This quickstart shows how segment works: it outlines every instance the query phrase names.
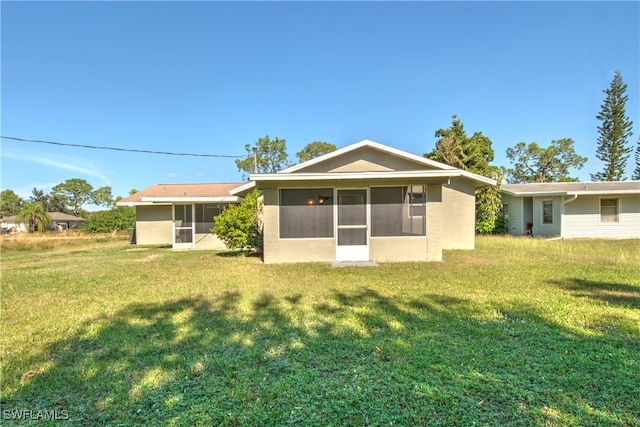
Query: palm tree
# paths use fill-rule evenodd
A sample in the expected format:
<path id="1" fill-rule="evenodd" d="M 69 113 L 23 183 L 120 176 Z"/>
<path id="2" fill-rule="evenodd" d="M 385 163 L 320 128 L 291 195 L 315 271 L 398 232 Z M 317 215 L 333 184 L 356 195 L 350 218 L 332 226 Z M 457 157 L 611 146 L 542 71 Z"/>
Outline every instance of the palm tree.
<path id="1" fill-rule="evenodd" d="M 15 221 L 18 223 L 28 224 L 29 228 L 29 231 L 36 231 L 43 232 L 45 228 L 52 223 L 52 219 L 45 211 L 41 202 L 35 202 L 31 203 L 25 203 L 22 209 L 18 214 Z"/>

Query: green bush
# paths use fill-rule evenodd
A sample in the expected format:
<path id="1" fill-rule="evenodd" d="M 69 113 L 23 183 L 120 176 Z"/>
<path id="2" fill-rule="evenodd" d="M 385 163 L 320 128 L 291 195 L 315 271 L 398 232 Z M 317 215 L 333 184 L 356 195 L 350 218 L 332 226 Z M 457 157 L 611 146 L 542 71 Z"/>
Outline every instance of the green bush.
<path id="1" fill-rule="evenodd" d="M 262 204 L 260 198 L 261 194 L 259 190 L 255 190 L 244 198 L 241 204 L 229 206 L 221 214 L 216 217 L 214 227 L 211 231 L 221 239 L 229 249 L 247 249 L 252 250 L 258 253 L 262 253 L 263 246 L 261 217 Z"/>
<path id="2" fill-rule="evenodd" d="M 89 218 L 81 230 L 87 233 L 106 233 L 135 227 L 136 217 L 134 207 L 122 206 L 118 206 L 110 210 L 97 212 Z"/>

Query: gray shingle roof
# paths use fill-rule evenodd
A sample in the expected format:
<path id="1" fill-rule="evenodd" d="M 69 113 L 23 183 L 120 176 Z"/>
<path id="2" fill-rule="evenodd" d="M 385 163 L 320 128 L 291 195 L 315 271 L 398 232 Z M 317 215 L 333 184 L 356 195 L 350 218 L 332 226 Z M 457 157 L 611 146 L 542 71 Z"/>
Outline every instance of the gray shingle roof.
<path id="1" fill-rule="evenodd" d="M 556 194 L 560 195 L 567 194 L 586 194 L 631 193 L 640 193 L 640 181 L 618 181 L 614 182 L 572 182 L 550 183 L 507 184 L 503 184 L 500 190 L 513 195 L 533 195 L 542 194 L 547 195 Z"/>
<path id="2" fill-rule="evenodd" d="M 209 197 L 231 197 L 230 191 L 246 183 L 243 182 L 235 183 L 213 183 L 191 184 L 156 184 L 142 190 L 126 198 L 120 200 L 118 203 L 122 205 L 141 202 L 143 197 L 157 197 L 181 199 L 182 198 Z"/>
<path id="3" fill-rule="evenodd" d="M 82 222 L 87 220 L 83 218 L 68 214 L 59 212 L 47 212 L 47 213 L 53 221 L 69 221 Z M 1 217 L 0 221 L 4 222 L 15 223 L 17 215 L 14 215 L 2 218 Z"/>

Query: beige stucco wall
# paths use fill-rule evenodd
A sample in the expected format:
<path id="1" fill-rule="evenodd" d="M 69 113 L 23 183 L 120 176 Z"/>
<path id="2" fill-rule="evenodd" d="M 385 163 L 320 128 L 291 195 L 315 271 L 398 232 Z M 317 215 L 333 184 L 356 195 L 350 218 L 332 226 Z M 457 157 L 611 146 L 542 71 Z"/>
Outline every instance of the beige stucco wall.
<path id="1" fill-rule="evenodd" d="M 369 240 L 370 257 L 372 261 L 383 262 L 423 261 L 441 261 L 441 252 L 436 254 L 435 259 L 429 259 L 431 253 L 427 251 L 427 237 L 413 237 L 371 237 Z"/>
<path id="2" fill-rule="evenodd" d="M 156 206 L 136 206 L 136 243 L 140 245 L 147 245 L 168 244 L 172 243 L 172 206 Z"/>
<path id="3" fill-rule="evenodd" d="M 426 237 L 369 237 L 370 259 L 374 261 L 442 261 L 442 249 L 473 249 L 475 245 L 475 188 L 472 181 L 462 178 L 452 179 L 448 186 L 437 183 L 427 184 L 426 221 Z M 334 262 L 336 255 L 336 238 L 312 239 L 279 239 L 279 213 L 278 202 L 279 192 L 277 188 L 263 188 L 264 198 L 263 214 L 264 228 L 264 263 L 303 262 L 307 261 Z M 380 181 L 375 182 L 361 181 L 356 184 L 337 188 L 362 188 L 383 185 Z M 335 182 L 315 182 L 313 187 L 335 187 Z M 288 183 L 286 188 L 297 187 L 310 187 L 309 183 Z M 420 185 L 420 182 L 404 182 L 388 183 L 392 185 Z"/>
<path id="4" fill-rule="evenodd" d="M 195 249 L 210 250 L 226 250 L 227 248 L 224 242 L 220 240 L 218 236 L 214 234 L 196 234 L 195 243 Z"/>
<path id="5" fill-rule="evenodd" d="M 441 240 L 441 249 L 474 249 L 475 245 L 475 190 L 474 183 L 469 180 L 461 178 L 453 178 L 449 185 L 442 185 L 442 210 L 438 213 L 439 217 L 432 218 L 433 222 L 442 222 L 442 236 L 438 236 Z M 435 236 L 428 230 L 430 238 Z"/>
<path id="6" fill-rule="evenodd" d="M 345 154 L 310 166 L 300 170 L 297 172 L 312 173 L 337 172 L 392 171 L 429 169 L 428 166 L 419 164 L 406 159 L 390 155 L 368 147 L 364 147 Z"/>

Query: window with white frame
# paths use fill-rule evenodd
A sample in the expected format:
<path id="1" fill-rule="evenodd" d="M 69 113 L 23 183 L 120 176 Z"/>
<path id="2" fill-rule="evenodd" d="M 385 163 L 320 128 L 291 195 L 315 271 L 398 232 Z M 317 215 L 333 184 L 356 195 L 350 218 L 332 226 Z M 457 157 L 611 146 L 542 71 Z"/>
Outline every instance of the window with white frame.
<path id="1" fill-rule="evenodd" d="M 333 188 L 306 188 L 304 189 L 280 189 L 279 224 L 280 238 L 330 238 L 334 236 L 333 203 Z"/>
<path id="2" fill-rule="evenodd" d="M 422 236 L 426 235 L 425 208 L 426 193 L 424 185 L 414 186 L 376 187 L 371 187 L 370 191 L 371 211 L 371 237 L 397 236 Z"/>
<path id="3" fill-rule="evenodd" d="M 600 199 L 600 223 L 614 223 L 619 222 L 619 199 L 606 199 L 602 198 L 604 199 Z"/>
<path id="4" fill-rule="evenodd" d="M 551 200 L 545 200 L 543 201 L 542 202 L 542 224 L 552 224 L 553 222 L 553 201 Z"/>
<path id="5" fill-rule="evenodd" d="M 409 215 L 411 218 L 415 218 L 424 216 L 425 204 L 425 195 L 424 191 L 423 186 L 412 186 L 408 188 L 407 194 L 409 199 Z"/>

